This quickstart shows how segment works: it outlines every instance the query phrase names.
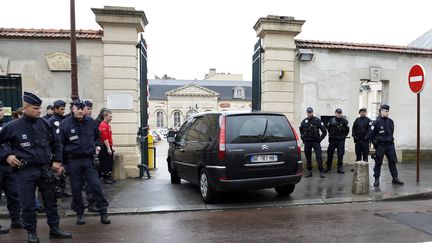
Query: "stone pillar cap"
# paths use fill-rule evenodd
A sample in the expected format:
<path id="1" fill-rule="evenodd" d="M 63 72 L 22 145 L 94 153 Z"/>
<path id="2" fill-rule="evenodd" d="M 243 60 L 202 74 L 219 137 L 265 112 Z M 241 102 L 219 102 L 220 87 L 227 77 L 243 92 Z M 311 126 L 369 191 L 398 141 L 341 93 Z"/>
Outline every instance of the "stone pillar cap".
<path id="1" fill-rule="evenodd" d="M 144 11 L 137 10 L 133 7 L 106 6 L 103 8 L 92 8 L 92 10 L 96 16 L 96 22 L 103 28 L 105 24 L 127 24 L 136 26 L 138 32 L 143 32 L 145 27 L 148 23 L 148 21 L 144 12 Z"/>
<path id="2" fill-rule="evenodd" d="M 256 32 L 258 37 L 263 37 L 265 33 L 290 33 L 296 35 L 301 32 L 301 28 L 305 21 L 306 20 L 297 20 L 291 16 L 286 16 L 268 15 L 267 17 L 263 17 L 259 18 L 253 28 Z"/>

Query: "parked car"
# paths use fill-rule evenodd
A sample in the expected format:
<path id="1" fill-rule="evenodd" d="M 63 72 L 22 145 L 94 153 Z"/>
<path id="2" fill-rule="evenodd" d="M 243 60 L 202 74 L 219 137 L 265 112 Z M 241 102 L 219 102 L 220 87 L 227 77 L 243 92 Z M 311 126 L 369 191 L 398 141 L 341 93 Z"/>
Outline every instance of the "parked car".
<path id="1" fill-rule="evenodd" d="M 289 195 L 294 191 L 295 185 L 301 180 L 302 170 L 300 147 L 296 132 L 292 128 L 288 120 L 283 114 L 263 112 L 219 112 L 197 114 L 186 120 L 177 133 L 170 133 L 167 139 L 170 144 L 167 160 L 169 171 L 171 175 L 171 183 L 175 184 L 179 183 L 184 179 L 199 186 L 202 199 L 207 203 L 212 203 L 220 191 L 260 189 L 274 187 L 277 193 L 281 195 Z"/>

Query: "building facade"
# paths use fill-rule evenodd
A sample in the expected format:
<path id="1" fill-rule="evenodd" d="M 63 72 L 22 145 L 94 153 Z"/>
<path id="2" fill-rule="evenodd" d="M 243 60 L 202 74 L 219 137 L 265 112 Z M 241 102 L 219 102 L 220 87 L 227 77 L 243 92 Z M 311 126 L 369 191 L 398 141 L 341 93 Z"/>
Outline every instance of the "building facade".
<path id="1" fill-rule="evenodd" d="M 162 80 L 149 80 L 149 89 L 150 93 L 149 108 L 149 120 L 150 128 L 179 128 L 184 121 L 191 115 L 199 112 L 214 111 L 239 110 L 251 110 L 251 81 L 245 81 L 209 80 Z"/>

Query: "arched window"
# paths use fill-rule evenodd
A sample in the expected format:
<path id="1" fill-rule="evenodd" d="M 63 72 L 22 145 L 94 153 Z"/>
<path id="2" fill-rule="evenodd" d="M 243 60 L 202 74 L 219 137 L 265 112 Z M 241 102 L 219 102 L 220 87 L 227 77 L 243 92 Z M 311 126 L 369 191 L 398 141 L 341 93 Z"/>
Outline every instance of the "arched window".
<path id="1" fill-rule="evenodd" d="M 190 117 L 192 115 L 198 113 L 196 110 L 189 110 L 186 115 L 186 119 Z"/>
<path id="2" fill-rule="evenodd" d="M 157 127 L 164 127 L 164 115 L 162 111 L 158 111 L 156 117 L 157 115 Z"/>
<path id="3" fill-rule="evenodd" d="M 179 111 L 175 111 L 173 114 L 173 126 L 176 127 L 180 127 L 181 123 L 181 115 Z"/>

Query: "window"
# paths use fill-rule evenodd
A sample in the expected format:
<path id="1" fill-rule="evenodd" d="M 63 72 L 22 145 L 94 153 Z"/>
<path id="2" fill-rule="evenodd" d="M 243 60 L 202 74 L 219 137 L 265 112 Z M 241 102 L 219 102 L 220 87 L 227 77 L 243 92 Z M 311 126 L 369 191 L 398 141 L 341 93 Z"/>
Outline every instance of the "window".
<path id="1" fill-rule="evenodd" d="M 207 115 L 203 117 L 197 117 L 196 119 L 191 126 L 190 130 L 188 132 L 186 140 L 190 141 L 205 142 L 210 142 L 216 140 L 218 134 L 216 133 L 217 129 L 218 116 L 216 115 Z"/>
<path id="2" fill-rule="evenodd" d="M 158 111 L 156 114 L 158 115 L 156 115 L 157 117 L 157 127 L 164 127 L 164 115 L 162 111 Z"/>
<path id="3" fill-rule="evenodd" d="M 193 115 L 194 114 L 199 113 L 195 110 L 189 110 L 186 115 L 186 119 Z"/>
<path id="4" fill-rule="evenodd" d="M 244 90 L 242 87 L 235 87 L 234 90 L 233 98 L 242 99 L 246 98 L 245 97 Z"/>
<path id="5" fill-rule="evenodd" d="M 285 116 L 263 115 L 240 115 L 236 116 L 227 116 L 226 123 L 226 142 L 235 144 L 242 143 L 253 143 L 272 142 L 295 141 L 295 137 Z"/>
<path id="6" fill-rule="evenodd" d="M 176 127 L 180 127 L 181 123 L 181 115 L 179 111 L 175 111 L 173 114 L 173 126 Z"/>

